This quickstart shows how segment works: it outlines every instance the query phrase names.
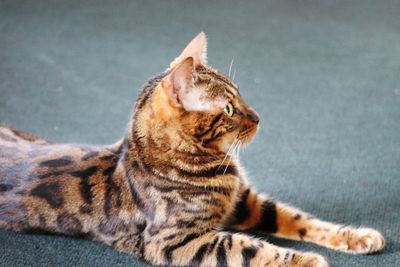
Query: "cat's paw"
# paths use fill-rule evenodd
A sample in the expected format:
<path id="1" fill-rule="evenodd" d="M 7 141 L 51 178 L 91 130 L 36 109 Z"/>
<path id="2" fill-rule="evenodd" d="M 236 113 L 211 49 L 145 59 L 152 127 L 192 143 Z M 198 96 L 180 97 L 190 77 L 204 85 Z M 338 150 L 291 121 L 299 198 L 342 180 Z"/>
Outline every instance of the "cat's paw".
<path id="1" fill-rule="evenodd" d="M 329 265 L 325 258 L 320 255 L 315 253 L 307 252 L 308 253 L 303 253 L 295 255 L 292 259 L 291 264 L 290 262 L 289 266 L 294 267 L 329 267 Z"/>
<path id="2" fill-rule="evenodd" d="M 385 245 L 385 240 L 382 234 L 377 231 L 373 229 L 365 228 L 357 228 L 359 229 L 351 228 L 343 228 L 339 233 L 341 241 L 337 245 L 337 249 L 350 253 L 361 254 L 366 254 L 373 253 L 379 251 L 383 249 Z"/>
<path id="3" fill-rule="evenodd" d="M 371 253 L 379 251 L 383 249 L 385 245 L 385 240 L 382 234 L 377 231 L 373 229 L 365 228 L 356 229 L 351 232 L 350 237 L 348 241 L 349 247 L 349 251 L 355 253 L 360 254 L 364 254 Z"/>

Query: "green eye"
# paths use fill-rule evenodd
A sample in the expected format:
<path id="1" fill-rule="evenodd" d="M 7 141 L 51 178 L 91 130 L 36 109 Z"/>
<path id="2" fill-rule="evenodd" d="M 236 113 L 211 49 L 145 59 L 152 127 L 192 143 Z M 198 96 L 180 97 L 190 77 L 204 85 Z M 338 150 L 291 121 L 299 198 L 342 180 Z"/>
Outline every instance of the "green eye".
<path id="1" fill-rule="evenodd" d="M 230 103 L 229 102 L 225 108 L 224 107 L 224 111 L 228 116 L 232 117 L 230 116 L 233 116 L 234 110 L 233 105 Z"/>

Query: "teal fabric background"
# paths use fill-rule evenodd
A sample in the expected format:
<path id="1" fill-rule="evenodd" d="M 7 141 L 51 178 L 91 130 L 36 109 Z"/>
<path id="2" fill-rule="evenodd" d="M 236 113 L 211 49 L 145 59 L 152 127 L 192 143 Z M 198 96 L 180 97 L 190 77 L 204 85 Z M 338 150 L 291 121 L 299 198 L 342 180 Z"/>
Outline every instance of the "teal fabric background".
<path id="1" fill-rule="evenodd" d="M 400 266 L 400 1 L 313 1 L 309 0 L 243 1 L 41 1 L 0 0 L 0 121 L 10 126 L 60 142 L 99 143 L 104 144 L 117 140 L 125 131 L 133 103 L 142 85 L 153 75 L 163 71 L 190 39 L 203 30 L 209 36 L 209 63 L 227 74 L 231 58 L 235 57 L 236 80 L 244 97 L 261 115 L 261 127 L 256 139 L 240 156 L 256 189 L 327 220 L 371 227 L 381 230 L 387 238 L 387 248 L 382 254 L 367 256 L 348 255 L 307 244 L 264 237 L 274 243 L 302 250 L 312 250 L 327 257 L 332 266 Z M 0 230 L 0 266 L 146 266 L 129 256 L 97 243 L 59 236 L 43 235 L 23 235 Z"/>

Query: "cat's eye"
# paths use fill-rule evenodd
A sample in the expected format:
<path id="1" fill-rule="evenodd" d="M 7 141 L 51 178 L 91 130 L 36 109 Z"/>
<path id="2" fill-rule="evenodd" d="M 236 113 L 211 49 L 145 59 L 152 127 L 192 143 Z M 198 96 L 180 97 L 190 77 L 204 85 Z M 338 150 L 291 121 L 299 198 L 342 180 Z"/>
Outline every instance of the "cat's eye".
<path id="1" fill-rule="evenodd" d="M 229 103 L 225 106 L 224 111 L 227 115 L 231 117 L 232 115 L 233 117 L 234 109 L 234 108 L 232 104 L 230 103 Z"/>

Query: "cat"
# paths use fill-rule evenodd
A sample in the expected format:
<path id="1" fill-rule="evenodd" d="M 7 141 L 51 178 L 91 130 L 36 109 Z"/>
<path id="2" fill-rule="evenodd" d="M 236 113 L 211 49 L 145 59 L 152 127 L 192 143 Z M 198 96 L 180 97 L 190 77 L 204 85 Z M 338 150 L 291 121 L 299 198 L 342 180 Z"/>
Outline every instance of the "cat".
<path id="1" fill-rule="evenodd" d="M 366 254 L 383 250 L 385 243 L 384 237 L 376 230 L 339 225 L 323 221 L 297 209 L 271 199 L 251 189 L 234 152 L 241 146 L 250 143 L 257 131 L 260 118 L 256 112 L 244 102 L 235 83 L 229 78 L 207 65 L 206 52 L 207 39 L 203 32 L 192 40 L 178 57 L 174 59 L 165 72 L 153 78 L 145 85 L 136 102 L 127 131 L 121 140 L 109 146 L 96 146 L 54 143 L 11 128 L 0 127 L 0 228 L 21 232 L 38 230 L 58 234 L 80 236 L 109 245 L 120 251 L 130 254 L 150 264 L 168 266 L 306 266 L 325 267 L 329 264 L 321 255 L 278 247 L 239 231 L 263 231 L 280 237 L 310 242 L 333 249 L 351 253 Z"/>

